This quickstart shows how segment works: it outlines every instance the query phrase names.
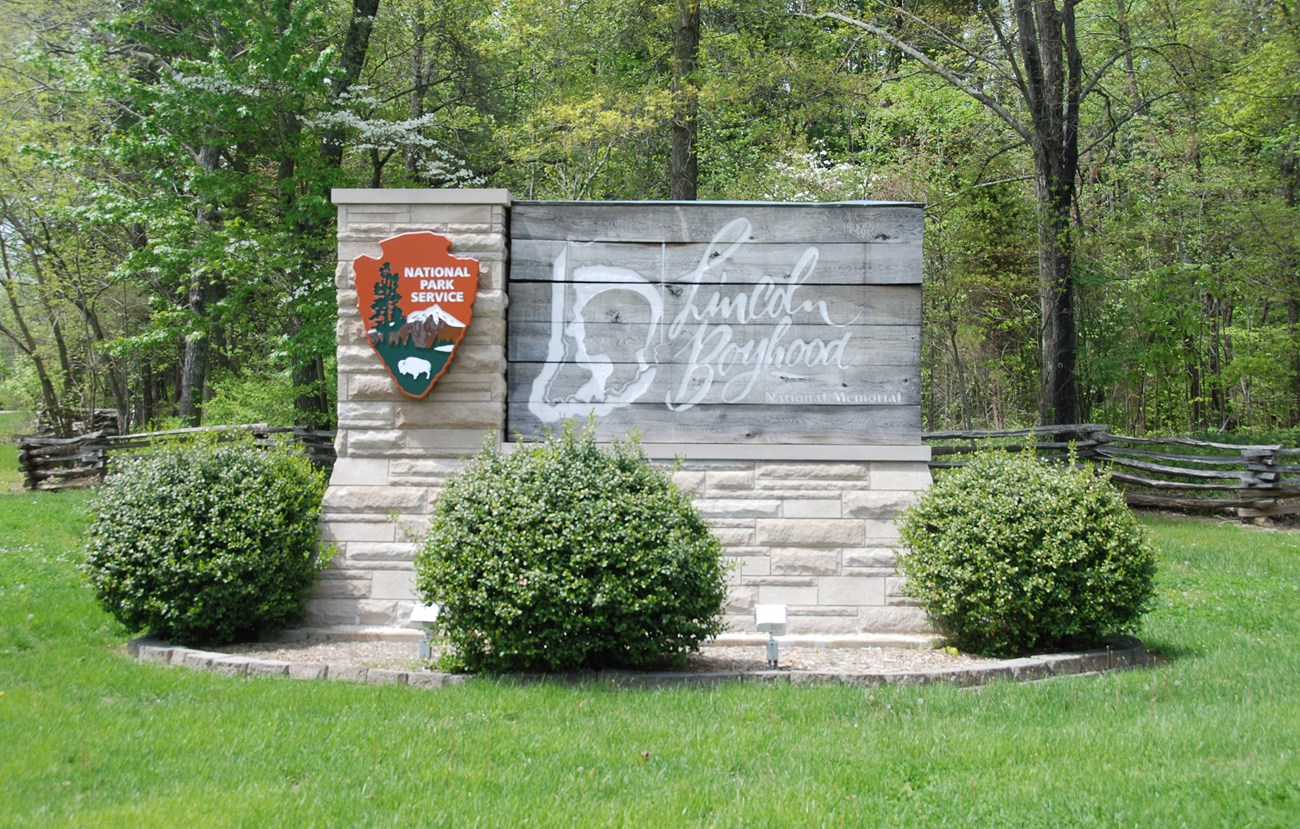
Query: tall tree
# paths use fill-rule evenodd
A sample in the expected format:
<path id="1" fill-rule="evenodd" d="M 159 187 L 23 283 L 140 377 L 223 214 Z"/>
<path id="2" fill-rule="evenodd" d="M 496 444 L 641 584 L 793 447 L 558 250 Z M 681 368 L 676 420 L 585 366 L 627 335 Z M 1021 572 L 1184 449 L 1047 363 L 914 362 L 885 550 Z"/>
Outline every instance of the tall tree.
<path id="1" fill-rule="evenodd" d="M 29 322 L 30 312 L 24 301 L 24 287 L 34 287 L 45 310 L 49 310 L 47 287 L 45 283 L 41 252 L 24 229 L 22 222 L 7 199 L 0 198 L 0 288 L 4 293 L 9 312 L 7 321 L 0 321 L 0 333 L 9 339 L 33 364 L 40 388 L 41 420 L 58 434 L 67 435 L 71 425 L 71 416 L 65 404 L 66 394 L 61 394 L 56 372 L 48 363 L 42 345 Z M 55 319 L 51 319 L 52 333 L 59 345 L 58 352 L 62 359 L 63 392 L 67 393 L 71 366 L 67 365 L 67 350 Z"/>
<path id="2" fill-rule="evenodd" d="M 921 18 L 904 3 L 879 1 L 875 4 L 886 19 L 905 22 L 905 29 L 833 11 L 815 15 L 857 28 L 890 43 L 920 65 L 972 97 L 1006 123 L 1032 151 L 1038 203 L 1038 246 L 1040 286 L 1042 390 L 1039 415 L 1044 423 L 1075 423 L 1079 418 L 1074 261 L 1077 240 L 1071 214 L 1077 191 L 1080 150 L 1080 115 L 1085 98 L 1098 87 L 1101 77 L 1121 55 L 1118 51 L 1099 59 L 1093 73 L 1086 73 L 1076 18 L 1077 0 L 1013 0 L 975 4 L 982 29 L 974 39 L 964 26 L 952 31 Z M 1001 96 L 1003 88 L 1014 92 L 1012 102 Z"/>
<path id="3" fill-rule="evenodd" d="M 1273 254 L 1274 262 L 1267 284 L 1284 310 L 1291 353 L 1285 364 L 1290 380 L 1288 413 L 1292 422 L 1300 425 L 1300 230 L 1300 107 L 1300 3 L 1274 1 L 1241 4 L 1234 9 L 1237 51 L 1230 55 L 1232 69 L 1225 76 L 1217 114 L 1231 132 L 1232 143 L 1272 180 L 1271 194 L 1261 194 L 1251 215 L 1257 245 Z M 1210 22 L 1219 25 L 1223 17 L 1216 15 Z"/>

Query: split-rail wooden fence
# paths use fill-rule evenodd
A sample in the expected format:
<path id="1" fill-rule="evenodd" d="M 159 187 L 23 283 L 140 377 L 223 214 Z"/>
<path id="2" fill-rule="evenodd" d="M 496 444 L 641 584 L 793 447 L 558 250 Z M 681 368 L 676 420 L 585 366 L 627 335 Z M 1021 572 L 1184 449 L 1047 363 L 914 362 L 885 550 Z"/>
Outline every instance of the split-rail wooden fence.
<path id="1" fill-rule="evenodd" d="M 1172 437 L 1134 437 L 1112 434 L 1105 424 L 1077 424 L 1008 431 L 927 432 L 923 439 L 932 447 L 934 471 L 962 465 L 963 457 L 979 450 L 1001 446 L 1010 451 L 1033 451 L 1043 459 L 1065 461 L 1073 454 L 1075 460 L 1103 464 L 1131 506 L 1191 511 L 1234 511 L 1242 519 L 1265 518 L 1300 513 L 1300 449 L 1274 445 L 1238 445 Z"/>
<path id="2" fill-rule="evenodd" d="M 328 471 L 334 464 L 333 431 L 311 430 L 299 427 L 271 427 L 259 424 L 252 425 L 203 427 L 123 435 L 117 435 L 101 430 L 70 438 L 38 436 L 21 436 L 17 438 L 20 471 L 24 474 L 25 486 L 30 489 L 54 490 L 94 485 L 102 480 L 115 464 L 136 456 L 145 455 L 162 446 L 197 439 L 231 440 L 251 438 L 255 446 L 269 446 L 283 440 L 291 440 L 301 445 L 312 462 Z"/>
<path id="3" fill-rule="evenodd" d="M 1135 437 L 1111 434 L 1106 424 L 1080 424 L 1005 431 L 930 432 L 923 436 L 933 453 L 931 468 L 937 471 L 962 465 L 965 456 L 985 448 L 1002 447 L 1010 451 L 1031 451 L 1048 460 L 1090 462 L 1104 465 L 1131 506 L 1189 511 L 1233 511 L 1244 520 L 1300 513 L 1300 449 L 1276 445 L 1238 445 L 1171 437 Z M 251 434 L 255 444 L 264 445 L 288 438 L 302 444 L 313 461 L 328 470 L 334 462 L 333 431 L 255 425 L 210 427 L 118 436 L 99 431 L 73 438 L 19 437 L 19 462 L 29 489 L 55 489 L 91 485 L 100 481 L 116 461 L 150 452 L 154 447 L 210 434 L 221 440 Z"/>

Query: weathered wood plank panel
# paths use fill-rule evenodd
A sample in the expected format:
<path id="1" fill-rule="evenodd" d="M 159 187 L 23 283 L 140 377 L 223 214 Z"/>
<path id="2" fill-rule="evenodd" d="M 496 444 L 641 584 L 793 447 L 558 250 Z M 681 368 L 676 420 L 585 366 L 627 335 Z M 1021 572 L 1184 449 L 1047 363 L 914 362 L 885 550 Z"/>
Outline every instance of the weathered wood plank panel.
<path id="1" fill-rule="evenodd" d="M 1266 456 L 1276 454 L 1280 451 L 1286 451 L 1279 445 L 1251 445 L 1229 444 L 1174 437 L 1145 438 L 1128 436 L 1114 436 L 1114 440 L 1119 443 L 1143 445 L 1159 445 L 1166 444 L 1170 445 L 1220 449 L 1239 452 L 1244 456 Z"/>
<path id="2" fill-rule="evenodd" d="M 101 431 L 66 439 L 18 436 L 20 470 L 24 473 L 28 488 L 57 489 L 67 486 L 88 486 L 101 479 L 110 468 L 118 466 L 129 459 L 146 455 L 159 446 L 174 446 L 199 435 L 212 435 L 221 440 L 247 435 L 253 436 L 253 445 L 267 447 L 279 444 L 271 435 L 287 435 L 304 447 L 312 462 L 328 470 L 335 463 L 334 432 L 290 427 L 267 427 L 258 423 L 248 426 L 217 426 L 125 435 L 107 435 Z"/>
<path id="3" fill-rule="evenodd" d="M 1212 443 L 1183 438 L 1139 438 L 1109 434 L 1108 426 L 1092 424 L 1081 426 L 1044 427 L 1006 432 L 961 432 L 927 433 L 924 437 L 937 460 L 930 462 L 933 470 L 962 466 L 961 456 L 989 446 L 1004 446 L 1009 439 L 1032 441 L 1044 434 L 1089 434 L 1093 439 L 1074 444 L 1080 458 L 1091 457 L 1107 461 L 1111 480 L 1123 489 L 1129 505 L 1194 510 L 1214 510 L 1233 508 L 1242 519 L 1286 515 L 1293 506 L 1283 502 L 1300 494 L 1300 481 L 1286 477 L 1296 468 L 1274 462 L 1278 458 L 1300 453 L 1297 449 Z M 1214 454 L 1197 454 L 1169 450 L 1164 447 L 1193 447 L 1200 450 L 1213 450 Z M 1046 460 L 1066 460 L 1064 455 L 1038 454 Z M 935 445 L 936 440 L 963 441 L 952 445 Z M 1031 444 L 1009 447 L 1013 451 Z M 1152 449 L 1138 449 L 1133 446 L 1148 446 Z"/>
<path id="4" fill-rule="evenodd" d="M 661 325 L 651 330 L 644 321 L 616 322 L 583 322 L 581 336 L 587 355 L 606 355 L 615 361 L 634 362 L 634 356 L 643 351 L 650 362 L 689 363 L 694 355 L 707 356 L 734 345 L 730 358 L 736 363 L 750 356 L 761 356 L 769 368 L 805 374 L 814 369 L 839 367 L 844 370 L 874 366 L 917 366 L 920 326 L 851 325 L 836 329 L 838 336 L 825 347 L 810 344 L 826 341 L 824 328 L 813 324 L 795 324 L 779 328 L 761 325 L 718 326 L 688 340 L 669 340 Z M 529 321 L 512 324 L 508 352 L 510 360 L 550 361 L 578 359 L 574 338 L 557 337 L 549 322 Z M 745 352 L 742 345 L 751 343 L 763 352 Z M 824 349 L 834 350 L 823 360 Z"/>
<path id="5" fill-rule="evenodd" d="M 915 284 L 920 281 L 922 250 L 920 241 L 894 244 L 846 243 L 807 244 L 746 242 L 734 248 L 726 244 L 710 244 L 708 239 L 694 243 L 616 242 L 578 242 L 558 240 L 522 240 L 512 243 L 511 258 L 512 281 L 554 281 L 558 262 L 563 261 L 566 269 L 595 274 L 606 268 L 630 270 L 648 281 L 670 283 L 715 282 L 724 275 L 731 284 L 752 284 L 766 279 L 781 285 L 795 280 L 808 285 Z"/>
<path id="6" fill-rule="evenodd" d="M 1112 453 L 1104 453 L 1112 465 L 1135 469 L 1140 471 L 1200 479 L 1240 481 L 1251 480 L 1254 476 L 1250 473 L 1237 470 L 1210 470 L 1187 467 L 1178 467 L 1162 464 L 1155 464 L 1131 459 Z"/>
<path id="7" fill-rule="evenodd" d="M 716 297 L 717 309 L 731 312 L 717 315 L 715 322 L 733 324 L 765 314 L 773 302 L 783 318 L 788 308 L 791 323 L 833 324 L 921 326 L 921 307 L 915 286 L 819 286 L 815 289 L 804 288 L 792 294 L 756 293 L 749 286 L 725 284 L 704 292 L 669 288 L 651 291 L 645 286 L 616 283 L 585 283 L 580 287 L 563 283 L 512 283 L 507 318 L 510 326 L 528 322 L 553 322 L 556 306 L 572 311 L 576 301 L 582 303 L 581 315 L 584 320 L 611 323 L 647 323 L 656 318 L 671 323 L 681 316 L 685 324 L 704 314 Z"/>
<path id="8" fill-rule="evenodd" d="M 1300 503 L 1275 503 L 1262 506 L 1244 507 L 1238 508 L 1238 515 L 1242 518 L 1261 518 L 1300 514 Z"/>
<path id="9" fill-rule="evenodd" d="M 1120 483 L 1160 489 L 1194 491 L 1227 491 L 1235 489 L 1240 489 L 1240 485 L 1195 483 L 1179 481 L 1150 479 L 1124 473 L 1112 472 L 1111 477 L 1113 481 Z M 1243 497 L 1249 497 L 1243 491 Z"/>
<path id="10" fill-rule="evenodd" d="M 617 417 L 596 415 L 597 436 L 611 440 L 625 438 L 629 430 L 637 430 L 645 443 L 823 444 L 911 445 L 919 443 L 919 406 L 825 407 L 726 405 L 697 406 L 688 412 L 674 412 L 661 405 L 638 403 L 622 409 Z M 528 410 L 526 401 L 511 401 L 508 416 L 509 422 L 524 435 L 532 435 L 553 424 L 541 421 Z M 574 407 L 569 417 L 584 419 L 597 407 Z"/>
<path id="11" fill-rule="evenodd" d="M 1130 506 L 1188 510 L 1194 511 L 1219 509 L 1237 507 L 1241 502 L 1238 498 L 1232 497 L 1224 498 L 1184 496 L 1169 496 L 1152 493 L 1125 491 L 1125 500 Z"/>
<path id="12" fill-rule="evenodd" d="M 693 407 L 701 404 L 827 406 L 920 405 L 920 384 L 912 381 L 908 373 L 900 369 L 891 373 L 870 367 L 855 373 L 837 369 L 826 369 L 816 374 L 765 372 L 740 367 L 724 373 L 711 367 L 663 363 L 646 366 L 634 363 L 600 363 L 584 367 L 568 363 L 511 362 L 512 385 L 526 392 L 521 396 L 541 418 L 544 412 L 565 411 L 560 417 L 572 417 L 575 410 L 584 415 L 595 405 L 602 417 L 634 403 L 653 404 L 685 415 Z"/>
<path id="13" fill-rule="evenodd" d="M 1033 450 L 1040 458 L 1049 454 L 1054 457 L 1068 457 L 1070 449 L 1074 449 L 1080 458 L 1090 457 L 1089 450 L 1099 444 L 1095 441 L 1079 441 L 1075 442 L 1041 442 L 1017 444 L 1003 443 L 998 447 L 1010 453 Z M 969 455 L 989 447 L 970 444 L 956 445 L 944 445 L 931 443 L 932 455 L 936 457 L 944 455 Z M 933 439 L 932 433 L 926 433 L 925 438 L 927 442 Z M 956 465 L 962 465 L 959 461 Z"/>
<path id="14" fill-rule="evenodd" d="M 981 430 L 928 432 L 925 437 L 927 441 L 946 440 L 966 440 L 975 441 L 992 439 L 1001 442 L 1011 438 L 1031 437 L 1038 439 L 1052 436 L 1085 434 L 1099 436 L 1106 436 L 1110 439 L 1121 439 L 1108 435 L 1110 427 L 1104 424 L 1070 424 L 1066 425 L 1048 425 L 1012 430 Z"/>
<path id="15" fill-rule="evenodd" d="M 632 202 L 576 203 L 516 202 L 511 210 L 511 241 L 534 239 L 586 241 L 599 240 L 681 243 L 707 241 L 715 231 L 740 218 L 748 222 L 753 241 L 781 241 L 829 243 L 920 243 L 922 236 L 922 207 L 918 205 L 854 203 L 824 204 L 718 203 L 636 203 Z"/>
<path id="16" fill-rule="evenodd" d="M 566 418 L 596 416 L 602 433 L 615 438 L 635 427 L 647 442 L 698 443 L 920 443 L 921 209 L 911 205 L 629 204 L 522 203 L 513 208 L 508 297 L 508 429 L 529 436 Z"/>

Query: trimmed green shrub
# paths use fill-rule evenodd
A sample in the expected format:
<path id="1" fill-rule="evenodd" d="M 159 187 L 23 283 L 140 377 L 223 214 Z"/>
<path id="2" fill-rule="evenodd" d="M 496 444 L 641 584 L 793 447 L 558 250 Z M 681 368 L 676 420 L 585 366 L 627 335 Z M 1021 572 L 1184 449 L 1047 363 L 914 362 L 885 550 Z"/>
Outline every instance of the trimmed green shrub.
<path id="1" fill-rule="evenodd" d="M 1105 636 L 1132 629 L 1152 598 L 1156 553 L 1121 495 L 1099 471 L 1067 465 L 1047 465 L 1028 453 L 993 452 L 976 454 L 964 467 L 942 474 L 923 498 L 900 516 L 899 525 L 905 550 L 899 559 L 908 594 L 917 599 L 950 644 L 967 651 L 995 656 L 1010 656 L 1056 647 L 1095 645 Z"/>
<path id="2" fill-rule="evenodd" d="M 131 462 L 110 477 L 95 499 L 95 517 L 90 530 L 85 571 L 101 605 L 131 631 L 147 630 L 170 641 L 186 644 L 226 643 L 282 626 L 302 616 L 306 592 L 328 559 L 318 555 L 320 505 L 326 477 L 299 453 L 288 448 L 258 449 L 247 443 L 201 443 L 166 449 Z"/>
<path id="3" fill-rule="evenodd" d="M 726 593 L 726 571 L 719 544 L 687 497 L 672 482 L 668 472 L 649 463 L 637 443 L 617 443 L 606 450 L 597 445 L 591 428 L 578 432 L 570 425 L 559 436 L 503 454 L 491 440 L 447 485 L 434 506 L 434 514 L 415 561 L 418 589 L 425 600 L 442 604 L 438 627 L 450 647 L 442 667 L 474 671 L 557 670 L 645 665 L 661 660 L 679 660 L 722 629 L 721 612 Z"/>

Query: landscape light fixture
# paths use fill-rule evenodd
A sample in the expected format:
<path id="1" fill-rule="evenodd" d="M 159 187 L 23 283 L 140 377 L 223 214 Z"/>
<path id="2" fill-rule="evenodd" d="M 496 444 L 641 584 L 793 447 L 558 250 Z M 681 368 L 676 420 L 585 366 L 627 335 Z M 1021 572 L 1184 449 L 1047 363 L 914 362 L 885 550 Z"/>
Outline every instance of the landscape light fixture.
<path id="1" fill-rule="evenodd" d="M 419 658 L 424 661 L 431 657 L 431 634 L 440 613 L 441 606 L 436 603 L 430 604 L 416 603 L 413 609 L 409 621 L 409 625 L 420 628 L 424 634 L 419 645 Z"/>
<path id="2" fill-rule="evenodd" d="M 769 668 L 776 669 L 778 665 L 779 655 L 779 647 L 775 637 L 786 634 L 787 622 L 787 609 L 785 605 L 776 604 L 755 605 L 754 612 L 757 631 L 761 633 L 769 633 L 769 639 L 766 646 L 766 655 Z"/>

